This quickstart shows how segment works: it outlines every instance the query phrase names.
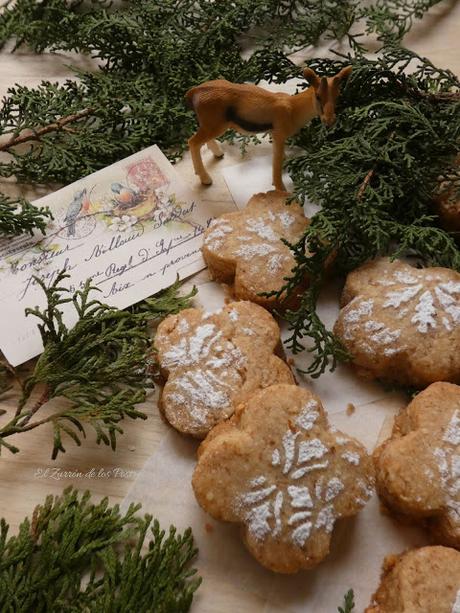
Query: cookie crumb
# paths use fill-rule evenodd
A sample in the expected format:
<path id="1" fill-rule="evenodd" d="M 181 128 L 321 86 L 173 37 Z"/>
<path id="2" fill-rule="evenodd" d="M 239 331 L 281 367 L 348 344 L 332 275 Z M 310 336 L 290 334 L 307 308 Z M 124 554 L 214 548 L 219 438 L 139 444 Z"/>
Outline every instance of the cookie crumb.
<path id="1" fill-rule="evenodd" d="M 355 412 L 356 408 L 354 404 L 352 403 L 348 403 L 346 409 L 346 413 L 349 417 L 350 416 Z"/>
<path id="2" fill-rule="evenodd" d="M 208 534 L 212 534 L 214 531 L 214 527 L 209 523 L 205 523 L 205 530 Z"/>

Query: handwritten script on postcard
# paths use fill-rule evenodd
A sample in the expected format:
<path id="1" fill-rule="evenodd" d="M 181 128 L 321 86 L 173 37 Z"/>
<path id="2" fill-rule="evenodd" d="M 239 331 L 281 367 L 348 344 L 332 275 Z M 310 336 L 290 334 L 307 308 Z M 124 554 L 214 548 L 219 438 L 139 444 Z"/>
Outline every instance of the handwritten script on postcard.
<path id="1" fill-rule="evenodd" d="M 197 202 L 158 147 L 153 146 L 36 201 L 36 205 L 48 205 L 55 218 L 49 225 L 45 236 L 38 232 L 33 236 L 24 236 L 14 239 L 0 238 L 0 348 L 11 365 L 18 365 L 39 354 L 43 348 L 38 331 L 36 318 L 24 314 L 25 307 L 44 306 L 46 298 L 33 277 L 42 278 L 47 285 L 51 284 L 59 271 L 65 268 L 71 276 L 67 284 L 72 291 L 81 288 L 89 277 L 100 292 L 97 299 L 119 308 L 125 308 L 172 284 L 178 275 L 184 278 L 205 268 L 200 251 L 203 233 L 214 217 L 211 203 Z M 64 313 L 66 323 L 72 326 L 77 318 L 70 306 Z"/>

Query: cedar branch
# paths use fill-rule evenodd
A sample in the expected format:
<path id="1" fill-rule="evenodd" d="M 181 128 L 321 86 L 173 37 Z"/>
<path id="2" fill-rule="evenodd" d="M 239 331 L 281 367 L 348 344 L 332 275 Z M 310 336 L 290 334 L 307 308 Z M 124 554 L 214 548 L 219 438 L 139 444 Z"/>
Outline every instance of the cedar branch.
<path id="1" fill-rule="evenodd" d="M 359 189 L 357 197 L 357 198 L 359 202 L 362 198 L 366 189 L 375 173 L 375 167 L 371 169 L 370 169 L 366 176 L 365 177 Z"/>
<path id="2" fill-rule="evenodd" d="M 7 151 L 11 148 L 29 141 L 40 140 L 41 136 L 54 131 L 62 130 L 75 133 L 75 131 L 66 127 L 69 124 L 80 120 L 95 113 L 95 109 L 91 108 L 87 108 L 79 112 L 63 117 L 55 122 L 26 134 L 14 136 L 4 144 L 0 145 L 0 151 Z"/>
<path id="3" fill-rule="evenodd" d="M 30 420 L 35 413 L 50 399 L 50 391 L 48 386 L 46 386 L 42 394 L 32 407 L 27 413 L 24 418 L 20 423 L 21 427 L 27 425 Z M 16 412 L 16 416 L 20 415 L 23 407 L 20 403 Z"/>

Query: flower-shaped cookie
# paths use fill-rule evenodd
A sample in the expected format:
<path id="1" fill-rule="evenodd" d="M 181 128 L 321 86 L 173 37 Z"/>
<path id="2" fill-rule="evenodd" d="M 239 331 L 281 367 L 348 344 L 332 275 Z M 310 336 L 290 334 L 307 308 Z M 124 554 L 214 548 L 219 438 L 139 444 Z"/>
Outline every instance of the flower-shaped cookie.
<path id="1" fill-rule="evenodd" d="M 373 603 L 366 609 L 365 613 L 460 613 L 460 553 L 452 548 L 437 546 L 430 546 L 408 551 L 398 556 L 389 556 L 385 558 L 380 586 L 373 597 Z"/>
<path id="2" fill-rule="evenodd" d="M 342 298 L 342 308 L 334 328 L 335 332 L 352 355 L 354 364 L 362 374 L 421 388 L 437 381 L 460 383 L 460 274 L 447 268 L 433 268 L 417 269 L 401 261 L 391 262 L 387 259 L 382 258 L 364 265 L 348 275 Z"/>
<path id="3" fill-rule="evenodd" d="M 440 382 L 433 384 L 419 394 L 397 418 L 391 438 L 384 442 L 374 453 L 377 481 L 377 488 L 381 497 L 389 508 L 418 520 L 429 528 L 436 542 L 460 548 L 460 387 L 452 384 Z"/>
<path id="4" fill-rule="evenodd" d="M 194 473 L 192 483 L 197 500 L 201 507 L 217 519 L 242 524 L 245 544 L 254 557 L 264 566 L 276 572 L 291 573 L 317 565 L 328 553 L 332 530 L 337 519 L 355 515 L 370 497 L 372 480 L 372 461 L 360 443 L 330 427 L 319 399 L 310 392 L 297 386 L 280 384 L 259 391 L 239 407 L 231 419 L 215 428 L 200 446 L 198 463 Z"/>
<path id="5" fill-rule="evenodd" d="M 250 300 L 269 308 L 276 308 L 280 302 L 273 297 L 259 296 L 260 293 L 280 290 L 285 283 L 283 279 L 290 276 L 295 261 L 291 250 L 280 239 L 284 239 L 291 243 L 296 243 L 302 236 L 309 223 L 300 206 L 296 202 L 286 206 L 286 193 L 273 191 L 254 195 L 249 201 L 245 209 L 223 215 L 214 221 L 204 235 L 203 256 L 213 279 L 225 283 L 234 284 L 234 294 L 237 298 Z"/>
<path id="6" fill-rule="evenodd" d="M 160 368 L 167 380 L 160 401 L 160 406 L 166 418 L 172 426 L 181 432 L 202 438 L 217 424 L 231 416 L 236 406 L 253 392 L 275 383 L 293 383 L 293 376 L 287 364 L 274 354 L 280 343 L 280 330 L 275 320 L 264 308 L 245 301 L 232 303 L 213 313 L 205 313 L 199 309 L 187 309 L 166 318 L 158 327 L 155 342 Z"/>

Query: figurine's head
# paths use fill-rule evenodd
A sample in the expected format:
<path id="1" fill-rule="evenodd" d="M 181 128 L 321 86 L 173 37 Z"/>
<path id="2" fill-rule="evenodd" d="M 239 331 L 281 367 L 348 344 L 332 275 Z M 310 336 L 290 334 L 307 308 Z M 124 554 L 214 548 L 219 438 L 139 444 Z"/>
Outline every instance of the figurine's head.
<path id="1" fill-rule="evenodd" d="M 336 103 L 339 93 L 340 83 L 352 72 L 352 66 L 347 66 L 341 70 L 333 77 L 320 77 L 310 68 L 305 68 L 303 72 L 305 78 L 314 89 L 316 110 L 322 122 L 328 126 L 332 125 L 336 120 L 335 109 Z"/>

